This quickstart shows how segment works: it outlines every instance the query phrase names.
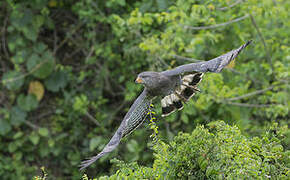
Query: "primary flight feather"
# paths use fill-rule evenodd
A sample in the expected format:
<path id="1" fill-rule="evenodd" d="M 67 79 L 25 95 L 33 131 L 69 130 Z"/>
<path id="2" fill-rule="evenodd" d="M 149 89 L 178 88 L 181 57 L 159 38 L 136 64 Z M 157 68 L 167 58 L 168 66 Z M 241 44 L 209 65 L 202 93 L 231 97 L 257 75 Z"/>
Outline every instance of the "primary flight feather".
<path id="1" fill-rule="evenodd" d="M 181 110 L 183 107 L 183 103 L 189 100 L 195 93 L 199 91 L 197 87 L 198 83 L 202 80 L 203 73 L 208 72 L 213 72 L 218 73 L 234 59 L 235 59 L 242 50 L 252 42 L 249 41 L 238 48 L 218 57 L 211 60 L 197 63 L 192 63 L 179 66 L 173 69 L 160 72 L 143 72 L 138 75 L 135 82 L 141 84 L 145 87 L 143 91 L 135 101 L 128 111 L 116 132 L 109 142 L 100 153 L 82 162 L 80 166 L 80 170 L 84 169 L 106 154 L 114 150 L 119 144 L 122 138 L 130 133 L 143 123 L 149 111 L 150 105 L 155 97 L 162 97 L 161 103 L 162 109 L 162 116 L 166 116 L 177 110 Z"/>

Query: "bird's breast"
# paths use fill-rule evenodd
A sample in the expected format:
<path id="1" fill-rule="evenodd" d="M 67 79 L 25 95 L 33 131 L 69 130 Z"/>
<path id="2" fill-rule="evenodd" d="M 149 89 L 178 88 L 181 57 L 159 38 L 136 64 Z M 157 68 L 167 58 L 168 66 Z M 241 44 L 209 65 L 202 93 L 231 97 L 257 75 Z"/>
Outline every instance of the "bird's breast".
<path id="1" fill-rule="evenodd" d="M 166 76 L 161 76 L 156 80 L 156 84 L 149 89 L 149 93 L 154 96 L 159 96 L 163 97 L 173 93 L 180 85 L 181 84 L 181 80 L 179 76 L 170 77 Z"/>

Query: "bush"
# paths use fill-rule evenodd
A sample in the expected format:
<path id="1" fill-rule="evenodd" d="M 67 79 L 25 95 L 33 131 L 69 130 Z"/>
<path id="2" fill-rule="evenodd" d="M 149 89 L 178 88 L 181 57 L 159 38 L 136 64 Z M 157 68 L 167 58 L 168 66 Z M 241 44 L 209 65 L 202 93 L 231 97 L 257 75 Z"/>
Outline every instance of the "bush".
<path id="1" fill-rule="evenodd" d="M 173 141 L 168 144 L 160 141 L 153 147 L 155 153 L 153 167 L 139 166 L 136 162 L 128 164 L 117 160 L 112 161 L 117 163 L 120 169 L 113 175 L 109 177 L 105 176 L 98 179 L 177 179 L 288 179 L 290 176 L 290 150 L 284 150 L 281 142 L 288 127 L 282 127 L 278 128 L 275 122 L 271 128 L 260 137 L 255 137 L 251 138 L 244 136 L 236 126 L 231 126 L 221 121 L 217 121 L 208 124 L 206 129 L 202 124 L 198 126 L 191 134 L 187 133 L 180 133 L 175 137 Z"/>

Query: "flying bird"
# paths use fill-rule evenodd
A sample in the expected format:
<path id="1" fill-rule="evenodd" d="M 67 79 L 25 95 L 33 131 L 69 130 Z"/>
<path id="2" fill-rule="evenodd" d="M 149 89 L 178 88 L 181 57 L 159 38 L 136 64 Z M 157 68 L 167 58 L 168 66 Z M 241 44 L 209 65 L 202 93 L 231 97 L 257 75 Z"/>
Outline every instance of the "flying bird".
<path id="1" fill-rule="evenodd" d="M 109 142 L 100 153 L 82 162 L 80 166 L 80 170 L 84 169 L 106 154 L 114 150 L 119 144 L 122 138 L 129 134 L 142 124 L 148 114 L 153 99 L 161 96 L 162 116 L 167 116 L 177 110 L 181 110 L 183 108 L 183 104 L 186 102 L 200 90 L 197 87 L 201 80 L 204 73 L 209 72 L 218 73 L 234 59 L 235 59 L 242 50 L 252 42 L 249 41 L 240 47 L 225 54 L 208 61 L 204 61 L 196 63 L 192 63 L 179 66 L 173 69 L 160 72 L 149 71 L 140 73 L 136 78 L 135 82 L 144 86 L 144 90 L 134 102 L 125 116 L 119 127 Z"/>

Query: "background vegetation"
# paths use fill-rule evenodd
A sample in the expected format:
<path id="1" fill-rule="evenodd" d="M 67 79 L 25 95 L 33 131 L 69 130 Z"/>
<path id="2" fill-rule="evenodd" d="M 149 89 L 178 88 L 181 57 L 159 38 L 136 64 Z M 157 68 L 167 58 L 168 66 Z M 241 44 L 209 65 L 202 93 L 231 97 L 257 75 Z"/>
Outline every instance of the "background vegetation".
<path id="1" fill-rule="evenodd" d="M 182 111 L 165 118 L 156 117 L 159 133 L 150 138 L 153 131 L 149 128 L 149 121 L 141 128 L 125 139 L 116 151 L 101 159 L 86 171 L 89 177 L 115 178 L 120 177 L 138 177 L 149 178 L 151 173 L 156 177 L 180 178 L 190 176 L 198 178 L 234 178 L 239 175 L 243 177 L 282 178 L 289 178 L 289 151 L 290 147 L 289 114 L 290 31 L 289 14 L 290 2 L 286 0 L 155 0 L 128 1 L 122 0 L 95 1 L 91 0 L 74 1 L 70 0 L 6 0 L 0 2 L 0 43 L 0 169 L 0 177 L 4 179 L 26 179 L 41 174 L 40 168 L 44 166 L 50 179 L 80 179 L 84 173 L 78 171 L 78 166 L 83 159 L 97 153 L 105 146 L 118 126 L 131 104 L 141 91 L 142 87 L 133 83 L 137 74 L 146 70 L 162 71 L 185 63 L 211 59 L 239 46 L 247 40 L 255 40 L 229 67 L 220 74 L 206 74 L 200 86 L 202 92 L 193 98 Z M 156 102 L 156 114 L 160 114 L 160 109 Z M 109 162 L 115 157 L 123 161 L 116 160 Z"/>

